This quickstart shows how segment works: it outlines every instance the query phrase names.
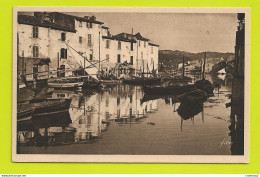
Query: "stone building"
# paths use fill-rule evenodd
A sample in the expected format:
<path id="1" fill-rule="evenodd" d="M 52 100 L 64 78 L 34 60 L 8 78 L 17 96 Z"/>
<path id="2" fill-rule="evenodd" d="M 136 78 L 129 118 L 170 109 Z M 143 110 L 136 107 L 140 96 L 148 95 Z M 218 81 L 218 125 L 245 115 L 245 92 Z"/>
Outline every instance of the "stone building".
<path id="1" fill-rule="evenodd" d="M 104 23 L 96 20 L 96 17 L 90 16 L 81 17 L 55 12 L 35 12 L 31 15 L 18 15 L 18 25 L 17 29 L 18 35 L 18 75 L 26 75 L 26 80 L 31 80 L 35 79 L 62 76 L 71 76 L 75 70 L 84 67 L 85 60 L 95 64 L 102 76 L 111 76 L 118 78 L 139 75 L 151 76 L 152 71 L 158 70 L 158 45 L 151 43 L 149 39 L 142 37 L 140 33 L 132 34 L 122 33 L 115 35 L 111 35 L 109 28 L 103 25 Z M 89 67 L 86 63 L 85 67 Z"/>

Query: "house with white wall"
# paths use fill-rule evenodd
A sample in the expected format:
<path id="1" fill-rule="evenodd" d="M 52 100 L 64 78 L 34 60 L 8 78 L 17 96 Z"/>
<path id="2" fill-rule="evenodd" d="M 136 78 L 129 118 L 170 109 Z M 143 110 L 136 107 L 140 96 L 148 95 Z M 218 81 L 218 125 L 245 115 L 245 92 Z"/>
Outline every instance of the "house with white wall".
<path id="1" fill-rule="evenodd" d="M 137 75 L 142 76 L 151 76 L 152 70 L 156 71 L 158 68 L 158 49 L 159 45 L 151 43 L 149 39 L 145 38 L 139 33 L 134 34 L 122 33 L 115 35 L 111 35 L 109 28 L 103 25 L 104 23 L 96 20 L 95 16 L 87 16 L 81 17 L 55 12 L 35 12 L 34 15 L 18 15 L 18 39 L 19 75 L 28 74 L 27 79 L 33 80 L 35 76 L 44 78 L 62 76 L 70 76 L 76 73 L 72 72 L 84 66 L 85 60 L 95 63 L 95 65 L 103 75 L 112 75 L 117 78 L 129 77 Z"/>

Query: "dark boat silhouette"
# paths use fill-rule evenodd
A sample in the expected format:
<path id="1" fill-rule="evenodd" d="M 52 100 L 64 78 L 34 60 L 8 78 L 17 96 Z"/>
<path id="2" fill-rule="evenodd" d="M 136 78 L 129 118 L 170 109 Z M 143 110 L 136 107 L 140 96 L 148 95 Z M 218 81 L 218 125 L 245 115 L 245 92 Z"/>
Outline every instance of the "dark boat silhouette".
<path id="1" fill-rule="evenodd" d="M 180 94 L 192 91 L 199 89 L 209 94 L 213 94 L 214 88 L 214 86 L 207 80 L 200 80 L 192 84 L 186 84 L 188 85 L 183 84 L 169 85 L 169 84 L 165 86 L 166 85 L 159 85 L 147 86 L 143 86 L 143 90 L 145 93 L 146 94 L 156 94 L 160 95 L 169 94 Z"/>
<path id="2" fill-rule="evenodd" d="M 181 103 L 178 109 L 177 110 L 178 115 L 183 119 L 185 120 L 193 118 L 195 116 L 201 112 L 202 112 L 203 108 L 203 102 L 199 102 L 195 104 L 189 104 Z"/>
<path id="3" fill-rule="evenodd" d="M 193 104 L 200 103 L 206 100 L 208 95 L 207 93 L 198 89 L 196 90 L 194 90 L 183 94 L 178 96 L 178 100 L 182 103 L 189 104 Z"/>
<path id="4" fill-rule="evenodd" d="M 39 118 L 39 117 L 48 115 L 51 116 L 55 116 L 55 114 L 60 114 L 58 113 L 68 111 L 69 107 L 70 107 L 71 99 L 47 99 L 43 100 L 34 100 L 30 101 L 31 106 L 36 108 L 33 114 L 33 118 Z"/>
<path id="5" fill-rule="evenodd" d="M 130 79 L 123 79 L 123 83 L 133 85 L 152 85 L 159 84 L 161 83 L 161 79 L 159 78 L 150 78 L 138 77 L 134 77 Z"/>

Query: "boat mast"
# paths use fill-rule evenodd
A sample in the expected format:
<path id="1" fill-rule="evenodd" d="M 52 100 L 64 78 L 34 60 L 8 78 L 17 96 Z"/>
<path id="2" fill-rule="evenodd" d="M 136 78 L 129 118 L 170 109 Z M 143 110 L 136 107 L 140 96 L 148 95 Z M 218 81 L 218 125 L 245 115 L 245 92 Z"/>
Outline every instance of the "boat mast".
<path id="1" fill-rule="evenodd" d="M 185 72 L 184 59 L 184 55 L 183 53 L 183 58 L 182 71 L 182 75 L 184 78 Z"/>
<path id="2" fill-rule="evenodd" d="M 85 60 L 86 62 L 86 58 L 84 56 L 84 64 L 83 75 L 85 75 L 85 71 L 86 65 L 85 67 L 86 64 Z"/>
<path id="3" fill-rule="evenodd" d="M 205 69 L 206 57 L 206 53 L 205 51 L 204 56 L 203 69 L 202 80 L 205 80 Z"/>
<path id="4" fill-rule="evenodd" d="M 59 52 L 57 52 L 57 74 L 58 78 L 60 73 L 59 72 Z"/>
<path id="5" fill-rule="evenodd" d="M 147 64 L 147 79 L 150 71 L 149 70 L 148 61 Z"/>
<path id="6" fill-rule="evenodd" d="M 142 76 L 144 79 L 144 60 L 142 58 L 143 66 L 143 72 Z"/>
<path id="7" fill-rule="evenodd" d="M 100 73 L 100 30 L 99 32 L 99 68 L 98 69 Z"/>

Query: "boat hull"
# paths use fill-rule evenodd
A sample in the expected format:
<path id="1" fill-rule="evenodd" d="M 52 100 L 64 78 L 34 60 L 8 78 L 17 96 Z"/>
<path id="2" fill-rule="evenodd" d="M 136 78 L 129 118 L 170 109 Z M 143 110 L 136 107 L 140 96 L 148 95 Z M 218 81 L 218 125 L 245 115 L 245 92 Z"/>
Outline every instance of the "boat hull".
<path id="1" fill-rule="evenodd" d="M 48 83 L 48 86 L 52 88 L 57 88 L 55 89 L 59 88 L 66 89 L 71 89 L 81 87 L 83 86 L 83 82 L 77 82 L 79 83 L 75 82 L 77 83 Z"/>
<path id="2" fill-rule="evenodd" d="M 135 78 L 131 79 L 124 79 L 123 82 L 124 84 L 135 85 L 154 85 L 159 84 L 161 83 L 161 79 L 159 78 Z"/>
<path id="3" fill-rule="evenodd" d="M 193 83 L 192 85 L 180 86 L 176 86 L 160 87 L 153 87 L 143 86 L 143 91 L 147 94 L 164 95 L 176 95 L 187 92 L 191 91 L 197 88 L 196 87 Z"/>
<path id="4" fill-rule="evenodd" d="M 34 119 L 46 116 L 55 116 L 55 114 L 60 114 L 60 113 L 68 111 L 70 107 L 71 99 L 46 99 L 48 100 L 40 101 L 32 101 L 31 103 L 35 108 L 35 110 L 33 114 L 33 119 Z"/>

